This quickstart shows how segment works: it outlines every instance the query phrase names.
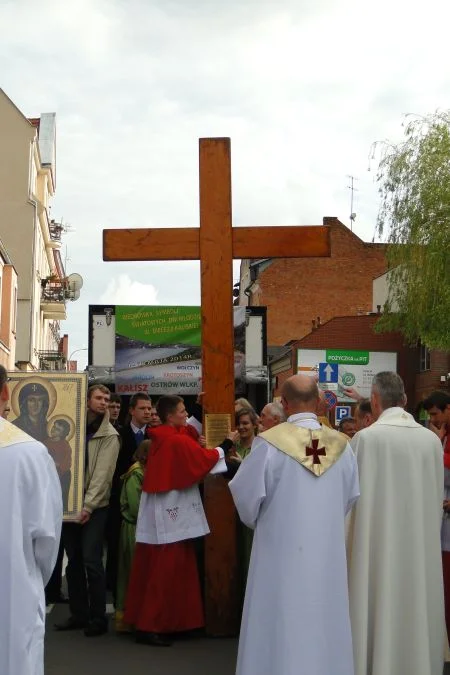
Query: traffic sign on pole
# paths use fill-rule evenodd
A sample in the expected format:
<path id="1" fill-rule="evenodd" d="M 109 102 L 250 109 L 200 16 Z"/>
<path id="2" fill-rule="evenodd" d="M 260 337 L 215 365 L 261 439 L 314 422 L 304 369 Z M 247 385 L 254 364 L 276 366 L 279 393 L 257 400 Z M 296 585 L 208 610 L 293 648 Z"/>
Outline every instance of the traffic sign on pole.
<path id="1" fill-rule="evenodd" d="M 331 410 L 336 407 L 337 401 L 337 397 L 335 393 L 331 391 L 328 390 L 324 392 L 324 393 L 327 405 L 329 410 Z"/>
<path id="2" fill-rule="evenodd" d="M 329 363 L 319 363 L 319 383 L 338 383 L 338 363 L 333 364 Z"/>

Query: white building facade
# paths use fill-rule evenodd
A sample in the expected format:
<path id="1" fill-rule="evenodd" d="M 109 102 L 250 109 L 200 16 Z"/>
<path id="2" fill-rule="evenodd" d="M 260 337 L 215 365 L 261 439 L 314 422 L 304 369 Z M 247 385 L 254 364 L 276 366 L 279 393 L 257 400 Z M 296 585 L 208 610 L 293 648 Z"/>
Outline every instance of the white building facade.
<path id="1" fill-rule="evenodd" d="M 18 277 L 17 300 L 17 333 L 15 361 L 16 368 L 23 370 L 65 369 L 67 357 L 63 350 L 60 332 L 60 321 L 66 319 L 66 303 L 69 296 L 68 285 L 60 252 L 63 227 L 51 219 L 50 209 L 56 186 L 56 113 L 46 113 L 35 119 L 27 119 L 5 94 L 0 90 L 0 204 L 0 236 L 14 264 Z"/>

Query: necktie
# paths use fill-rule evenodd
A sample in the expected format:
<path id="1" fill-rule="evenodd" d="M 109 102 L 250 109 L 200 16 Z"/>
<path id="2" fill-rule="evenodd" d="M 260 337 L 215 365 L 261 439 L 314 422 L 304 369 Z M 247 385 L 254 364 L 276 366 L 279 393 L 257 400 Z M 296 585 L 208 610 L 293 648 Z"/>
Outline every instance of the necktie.
<path id="1" fill-rule="evenodd" d="M 138 446 L 144 439 L 144 431 L 141 429 L 137 431 L 135 435 L 136 443 Z"/>

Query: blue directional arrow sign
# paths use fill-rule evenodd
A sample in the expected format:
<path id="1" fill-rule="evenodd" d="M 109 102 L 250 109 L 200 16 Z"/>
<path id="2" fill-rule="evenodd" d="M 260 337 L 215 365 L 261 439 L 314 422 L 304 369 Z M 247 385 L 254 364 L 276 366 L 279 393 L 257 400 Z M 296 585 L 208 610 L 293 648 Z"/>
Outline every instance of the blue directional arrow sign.
<path id="1" fill-rule="evenodd" d="M 319 363 L 319 383 L 338 383 L 338 364 L 323 363 Z"/>

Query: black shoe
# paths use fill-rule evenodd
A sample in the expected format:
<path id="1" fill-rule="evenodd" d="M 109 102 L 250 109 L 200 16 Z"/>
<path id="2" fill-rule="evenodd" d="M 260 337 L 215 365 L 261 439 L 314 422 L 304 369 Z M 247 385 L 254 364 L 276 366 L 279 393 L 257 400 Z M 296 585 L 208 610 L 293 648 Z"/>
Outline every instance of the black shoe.
<path id="1" fill-rule="evenodd" d="M 108 623 L 106 618 L 104 619 L 93 619 L 89 621 L 86 625 L 84 629 L 84 635 L 87 637 L 95 637 L 103 635 L 108 632 Z"/>
<path id="2" fill-rule="evenodd" d="M 152 646 L 161 647 L 168 647 L 172 646 L 172 642 L 163 635 L 149 632 L 137 631 L 136 634 L 136 643 L 141 644 Z"/>
<path id="3" fill-rule="evenodd" d="M 54 625 L 55 630 L 60 632 L 64 631 L 79 630 L 85 628 L 86 622 L 71 615 L 65 622 L 58 624 Z"/>
<path id="4" fill-rule="evenodd" d="M 175 642 L 180 641 L 186 641 L 190 640 L 199 639 L 205 636 L 205 631 L 202 627 L 198 629 L 195 629 L 168 634 L 167 637 L 171 640 Z"/>
<path id="5" fill-rule="evenodd" d="M 46 605 L 55 604 L 68 604 L 70 600 L 61 594 L 59 594 L 55 596 L 50 595 L 46 597 Z"/>

